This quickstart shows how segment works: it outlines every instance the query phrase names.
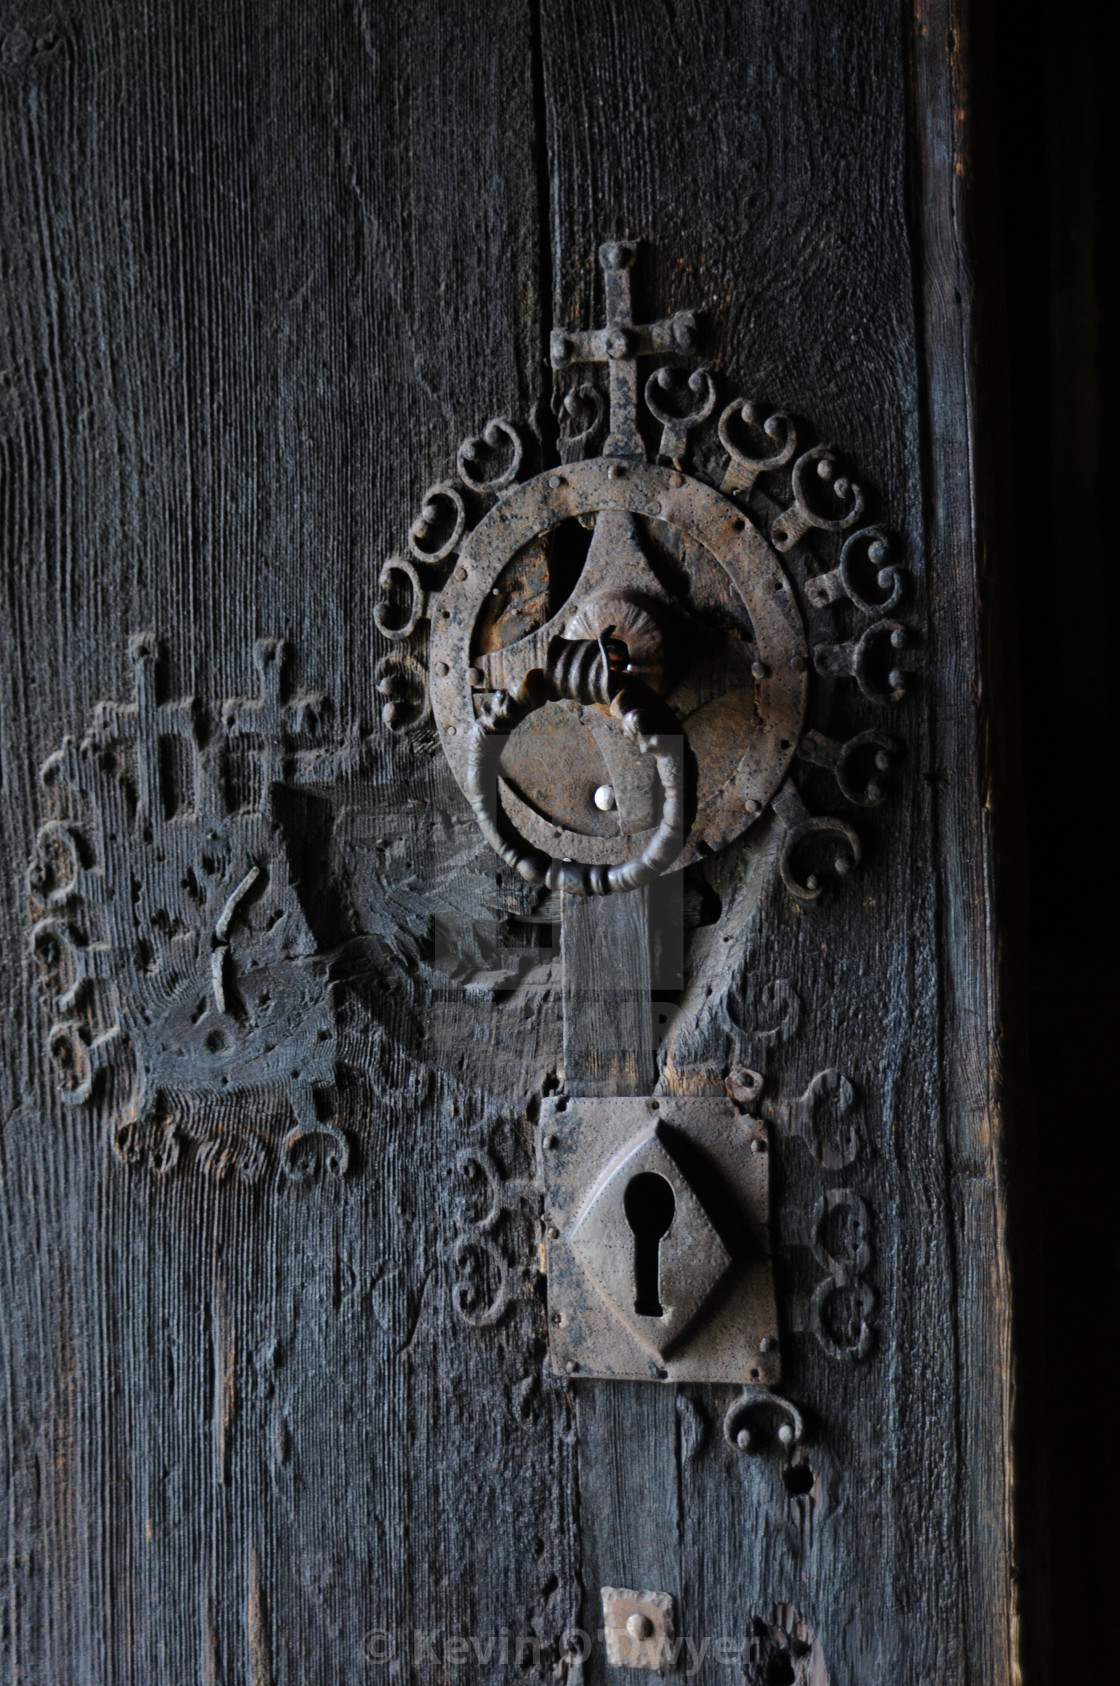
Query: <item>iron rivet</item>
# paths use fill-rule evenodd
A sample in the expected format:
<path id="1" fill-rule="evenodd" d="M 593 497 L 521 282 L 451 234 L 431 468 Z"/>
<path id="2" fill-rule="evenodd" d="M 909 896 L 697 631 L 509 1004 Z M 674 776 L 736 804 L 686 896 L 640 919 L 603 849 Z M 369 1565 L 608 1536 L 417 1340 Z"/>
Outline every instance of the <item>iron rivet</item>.
<path id="1" fill-rule="evenodd" d="M 558 1144 L 558 1139 L 556 1135 L 552 1134 L 546 1134 L 543 1139 L 543 1146 L 547 1149 L 551 1150 L 556 1148 Z"/>
<path id="2" fill-rule="evenodd" d="M 558 1228 L 554 1225 L 549 1225 L 546 1232 L 548 1237 L 549 1238 L 554 1240 L 558 1238 L 560 1233 Z"/>
<path id="3" fill-rule="evenodd" d="M 761 680 L 768 676 L 769 670 L 768 665 L 761 661 L 757 661 L 752 664 L 752 676 L 757 680 Z"/>
<path id="4" fill-rule="evenodd" d="M 776 1336 L 771 1335 L 763 1337 L 759 1344 L 759 1350 L 763 1353 L 768 1353 L 776 1349 L 778 1344 Z"/>
<path id="5" fill-rule="evenodd" d="M 449 737 L 454 737 L 456 734 L 456 726 L 453 724 L 448 724 L 445 728 L 445 734 Z"/>
<path id="6" fill-rule="evenodd" d="M 650 504 L 648 508 L 648 514 L 652 516 L 657 516 L 661 514 L 662 507 L 660 501 L 654 500 Z"/>
<path id="7" fill-rule="evenodd" d="M 447 662 L 439 661 L 434 664 L 434 671 L 438 677 L 443 677 L 449 672 Z"/>
<path id="8" fill-rule="evenodd" d="M 677 471 L 670 475 L 669 482 L 671 487 L 678 489 L 684 484 L 684 476 Z"/>
<path id="9" fill-rule="evenodd" d="M 456 571 L 456 579 L 460 581 L 465 581 L 468 576 L 467 569 L 461 566 Z"/>
<path id="10" fill-rule="evenodd" d="M 764 1145 L 759 1138 L 753 1138 L 750 1143 L 750 1150 L 752 1154 L 761 1154 L 764 1150 Z"/>
<path id="11" fill-rule="evenodd" d="M 563 483 L 561 476 L 554 475 L 549 478 L 548 484 L 551 489 L 558 489 Z"/>
<path id="12" fill-rule="evenodd" d="M 778 1430 L 777 1438 L 783 1445 L 788 1446 L 794 1441 L 794 1432 L 792 1427 L 787 1424 L 783 1424 Z"/>
<path id="13" fill-rule="evenodd" d="M 649 1617 L 642 1613 L 636 1611 L 628 1617 L 626 1624 L 626 1631 L 634 1639 L 640 1641 L 648 1640 L 653 1634 L 653 1624 Z"/>
<path id="14" fill-rule="evenodd" d="M 625 469 L 623 465 L 616 462 L 611 465 L 608 471 L 608 477 L 612 479 L 618 479 L 623 477 L 625 473 Z"/>
<path id="15" fill-rule="evenodd" d="M 483 682 L 484 676 L 482 670 L 476 666 L 469 666 L 466 671 L 466 678 L 469 684 L 473 687 L 480 686 Z"/>
<path id="16" fill-rule="evenodd" d="M 745 806 L 747 813 L 756 814 L 761 811 L 761 803 L 756 799 L 750 798 L 745 802 Z"/>
<path id="17" fill-rule="evenodd" d="M 578 1364 L 573 1360 L 568 1360 L 565 1365 L 565 1369 L 568 1374 L 572 1374 L 576 1372 L 578 1368 Z"/>
<path id="18" fill-rule="evenodd" d="M 752 1437 L 748 1428 L 743 1428 L 738 1433 L 736 1437 L 736 1445 L 740 1451 L 747 1452 L 752 1448 Z"/>
<path id="19" fill-rule="evenodd" d="M 807 667 L 807 658 L 802 654 L 795 654 L 790 660 L 789 664 L 792 671 L 799 673 L 804 672 Z"/>
<path id="20" fill-rule="evenodd" d="M 596 807 L 600 810 L 606 812 L 615 809 L 615 795 L 613 789 L 610 785 L 604 784 L 596 788 L 593 794 L 593 800 Z"/>
<path id="21" fill-rule="evenodd" d="M 816 891 L 819 887 L 819 880 L 815 874 L 810 874 L 806 880 L 806 888 L 811 891 Z"/>
<path id="22" fill-rule="evenodd" d="M 551 1321 L 553 1325 L 558 1327 L 562 1326 L 564 1321 L 563 1314 L 559 1311 L 554 1311 L 551 1315 Z"/>

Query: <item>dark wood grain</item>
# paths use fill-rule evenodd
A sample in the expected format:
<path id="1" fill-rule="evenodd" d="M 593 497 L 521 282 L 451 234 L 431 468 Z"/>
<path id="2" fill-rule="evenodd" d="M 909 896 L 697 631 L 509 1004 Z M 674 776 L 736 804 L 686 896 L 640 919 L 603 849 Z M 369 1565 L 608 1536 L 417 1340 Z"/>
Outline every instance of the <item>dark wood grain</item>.
<path id="1" fill-rule="evenodd" d="M 814 1071 L 836 1064 L 861 1090 L 864 1154 L 840 1181 L 859 1190 L 873 1214 L 875 1271 L 883 1302 L 879 1353 L 865 1368 L 838 1369 L 794 1327 L 787 1344 L 787 1385 L 822 1411 L 813 1494 L 788 1499 L 762 1462 L 737 1471 L 717 1429 L 689 1462 L 680 1513 L 693 1523 L 681 1594 L 689 1633 L 723 1633 L 732 1606 L 741 1630 L 787 1598 L 813 1627 L 833 1679 L 997 1677 L 1008 1658 L 1005 1460 L 1009 1377 L 998 1163 L 988 1124 L 995 1101 L 990 1057 L 950 1028 L 964 1011 L 971 1035 L 989 1036 L 996 1009 L 985 967 L 984 847 L 964 812 L 978 816 L 985 786 L 977 755 L 975 620 L 950 657 L 930 656 L 922 705 L 906 709 L 910 777 L 865 895 L 797 919 L 779 906 L 759 910 L 721 862 L 713 868 L 724 915 L 691 957 L 680 1033 L 694 1045 L 668 1071 L 669 1084 L 715 1078 L 740 1047 L 780 1094 L 800 1094 Z M 715 17 L 681 6 L 652 24 L 646 8 L 613 7 L 611 52 L 580 52 L 595 30 L 592 8 L 568 4 L 545 14 L 558 315 L 573 322 L 589 312 L 594 232 L 632 235 L 679 220 L 690 231 L 677 247 L 657 240 L 656 283 L 665 306 L 704 308 L 715 325 L 720 359 L 749 390 L 813 419 L 827 437 L 844 439 L 883 491 L 921 582 L 956 628 L 975 585 L 969 455 L 946 444 L 967 436 L 972 397 L 961 338 L 968 311 L 953 170 L 954 86 L 947 17 L 926 12 L 909 42 L 895 12 L 848 11 L 803 33 L 752 7 Z M 726 1002 L 738 968 L 791 981 L 806 1008 L 796 1037 L 768 1051 L 738 1043 Z M 798 1142 L 781 1149 L 787 1285 L 805 1280 L 803 1242 L 822 1178 Z M 924 161 L 919 242 L 907 232 L 906 123 Z M 765 1541 L 748 1566 L 728 1548 L 731 1538 Z M 730 1473 L 745 1492 L 723 1508 L 712 1497 Z M 952 589 L 942 577 L 945 523 L 953 529 Z M 978 1408 L 987 1411 L 986 1445 L 970 1447 Z M 697 1047 L 697 1011 L 712 1029 L 708 1048 Z M 935 735 L 948 729 L 968 736 L 951 747 Z"/>
<path id="2" fill-rule="evenodd" d="M 9 1581 L 0 1662 L 27 1685 L 551 1678 L 570 1628 L 599 1629 L 602 1585 L 648 1586 L 678 1599 L 678 1631 L 709 1645 L 695 1679 L 764 1678 L 748 1644 L 777 1607 L 794 1606 L 813 1634 L 813 1683 L 1011 1681 L 1016 1655 L 1010 1514 L 1012 1367 L 985 657 L 971 258 L 966 242 L 968 39 L 951 7 L 640 4 L 333 6 L 45 6 L 18 0 L 0 23 L 0 226 L 5 264 L 0 386 L 5 612 L 0 622 L 3 1061 L 0 1065 L 0 1318 L 7 1380 L 0 1402 Z M 547 329 L 600 320 L 595 245 L 610 235 L 642 238 L 639 310 L 698 309 L 727 386 L 789 408 L 849 451 L 907 549 L 924 670 L 890 727 L 906 744 L 905 770 L 890 807 L 861 821 L 869 866 L 840 896 L 799 912 L 774 880 L 774 828 L 704 865 L 706 922 L 688 921 L 683 978 L 653 1049 L 645 894 L 564 912 L 564 946 L 511 973 L 502 925 L 512 897 L 440 757 L 381 730 L 372 617 L 378 573 L 465 436 L 499 413 L 548 424 Z M 339 999 L 337 1116 L 356 1144 L 352 1175 L 244 1184 L 122 1165 L 108 1146 L 110 1102 L 68 1109 L 56 1097 L 26 953 L 26 863 L 44 806 L 38 766 L 105 699 L 129 699 L 128 636 L 149 628 L 165 641 L 168 693 L 222 701 L 252 692 L 254 640 L 287 638 L 299 686 L 327 692 L 353 760 L 328 790 L 330 871 L 345 893 L 348 972 Z M 542 1090 L 718 1092 L 736 1064 L 766 1074 L 784 1389 L 807 1410 L 809 1488 L 792 1492 L 775 1455 L 743 1456 L 723 1438 L 730 1389 L 560 1382 L 547 1368 L 531 1137 Z M 829 1356 L 811 1330 L 813 1209 L 836 1187 L 865 1202 L 879 1303 L 872 1353 L 858 1364 Z M 853 1080 L 858 1155 L 839 1171 L 822 1167 L 790 1122 L 814 1075 L 835 1067 Z M 836 731 L 883 722 L 840 686 L 821 686 Z M 622 961 L 634 989 L 610 1027 L 594 997 Z M 599 1648 L 559 1672 L 586 1685 L 608 1678 Z M 502 1205 L 489 1228 L 478 1222 L 487 1165 Z M 478 1315 L 501 1267 L 509 1299 L 490 1322 Z"/>
<path id="3" fill-rule="evenodd" d="M 649 898 L 644 889 L 599 901 L 576 897 L 564 898 L 562 927 L 564 975 L 564 1079 L 571 1094 L 651 1094 L 655 1075 L 650 959 Z"/>

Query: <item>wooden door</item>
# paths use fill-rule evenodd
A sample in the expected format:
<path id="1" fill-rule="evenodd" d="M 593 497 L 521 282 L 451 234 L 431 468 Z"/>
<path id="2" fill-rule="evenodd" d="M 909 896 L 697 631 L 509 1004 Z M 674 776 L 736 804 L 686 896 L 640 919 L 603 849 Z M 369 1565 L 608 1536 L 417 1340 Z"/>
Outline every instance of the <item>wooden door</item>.
<path id="1" fill-rule="evenodd" d="M 968 39 L 950 6 L 588 3 L 51 6 L 20 0 L 4 16 L 3 682 L 4 1034 L 0 1254 L 8 1380 L 2 1399 L 10 1590 L 0 1646 L 10 1678 L 28 1683 L 609 1680 L 602 1589 L 652 1591 L 670 1600 L 676 1671 L 710 1682 L 1007 1681 L 1017 1668 L 1011 1521 L 1011 1372 L 970 249 Z M 550 333 L 603 322 L 599 243 L 635 240 L 634 290 L 643 321 L 693 309 L 721 409 L 738 396 L 795 419 L 801 450 L 832 443 L 891 550 L 860 558 L 866 605 L 837 582 L 843 532 L 810 527 L 787 563 L 814 650 L 809 725 L 835 745 L 869 730 L 890 735 L 888 800 L 850 800 L 821 756 L 793 762 L 786 806 L 676 879 L 677 969 L 651 970 L 648 934 L 659 887 L 561 908 L 516 891 L 473 820 L 429 712 L 426 623 L 402 640 L 395 555 L 434 596 L 458 552 L 437 556 L 474 460 L 456 453 L 495 416 L 515 424 L 528 476 L 579 455 L 572 383 L 550 367 Z M 604 1381 L 553 1368 L 538 1156 L 542 1111 L 566 1093 L 729 1100 L 735 1089 L 770 1138 L 770 1227 L 784 1406 L 733 1413 L 748 1381 Z M 821 895 L 791 893 L 778 864 L 791 825 L 833 813 L 857 840 Z M 790 498 L 789 463 L 740 501 L 765 542 Z M 899 630 L 885 681 L 855 682 L 856 643 L 885 619 Z M 689 470 L 718 489 L 729 460 L 711 431 Z M 830 575 L 838 598 L 813 608 L 805 583 Z"/>

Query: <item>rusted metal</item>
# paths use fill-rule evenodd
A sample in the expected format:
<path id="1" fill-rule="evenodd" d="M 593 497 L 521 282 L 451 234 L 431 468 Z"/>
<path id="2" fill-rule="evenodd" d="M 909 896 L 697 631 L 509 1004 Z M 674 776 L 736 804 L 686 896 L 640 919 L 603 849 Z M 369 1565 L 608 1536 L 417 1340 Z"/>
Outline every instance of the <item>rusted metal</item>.
<path id="1" fill-rule="evenodd" d="M 725 1439 L 740 1452 L 757 1452 L 773 1442 L 789 1455 L 799 1446 L 804 1436 L 804 1423 L 801 1413 L 793 1403 L 769 1389 L 747 1385 L 726 1410 L 723 1427 Z"/>
<path id="2" fill-rule="evenodd" d="M 797 900 L 810 901 L 860 860 L 860 840 L 845 820 L 816 819 L 805 809 L 791 770 L 795 757 L 831 770 L 845 799 L 864 809 L 883 801 L 896 745 L 869 728 L 843 743 L 806 728 L 813 674 L 850 676 L 873 703 L 898 702 L 912 658 L 901 622 L 835 626 L 810 648 L 797 593 L 814 614 L 887 615 L 904 596 L 906 577 L 886 528 L 859 525 L 867 499 L 831 445 L 799 443 L 801 423 L 742 395 L 718 410 L 716 373 L 685 361 L 695 349 L 696 319 L 687 309 L 646 325 L 634 322 L 630 287 L 635 245 L 616 241 L 600 247 L 606 319 L 600 328 L 554 330 L 551 343 L 559 464 L 521 481 L 527 446 L 513 422 L 498 416 L 458 449 L 456 479 L 432 485 L 408 534 L 408 558 L 393 557 L 381 568 L 376 627 L 394 649 L 376 667 L 384 722 L 396 736 L 430 734 L 429 710 L 446 757 L 488 840 L 507 864 L 531 881 L 584 895 L 628 889 L 719 852 L 774 808 L 789 834 L 781 878 Z M 590 682 L 600 640 L 607 672 L 660 698 L 656 729 L 634 729 L 650 698 L 620 708 L 612 686 Z M 690 452 L 691 435 L 710 422 L 728 462 L 712 479 L 710 446 Z M 820 871 L 793 862 L 819 854 L 821 840 L 844 843 Z M 590 379 L 565 387 L 569 372 L 606 370 L 607 400 Z M 602 454 L 580 460 L 610 408 Z M 412 645 L 428 638 L 427 695 Z M 652 355 L 664 359 L 641 384 L 638 364 Z M 758 478 L 778 476 L 775 496 L 756 488 Z M 796 592 L 779 553 L 788 553 L 799 583 Z M 812 552 L 831 549 L 831 568 Z"/>
<path id="3" fill-rule="evenodd" d="M 605 636 L 597 642 L 556 639 L 550 647 L 547 668 L 532 670 L 515 695 L 501 691 L 478 715 L 471 734 L 464 788 L 484 836 L 503 860 L 528 882 L 576 894 L 604 895 L 617 890 L 634 888 L 661 874 L 679 855 L 684 833 L 686 799 L 682 745 L 675 718 L 646 683 L 612 671 Z M 663 798 L 659 824 L 642 850 L 623 862 L 608 866 L 556 860 L 524 843 L 502 812 L 498 795 L 498 767 L 504 738 L 535 709 L 557 699 L 604 704 L 643 753 L 651 750 L 662 786 Z"/>
<path id="4" fill-rule="evenodd" d="M 650 325 L 635 325 L 632 317 L 630 275 L 637 248 L 634 242 L 609 242 L 600 247 L 599 256 L 603 274 L 607 322 L 603 328 L 570 332 L 558 327 L 553 331 L 550 348 L 552 366 L 559 370 L 572 364 L 607 363 L 611 430 L 603 451 L 604 456 L 644 457 L 645 452 L 637 424 L 637 358 L 660 353 L 689 353 L 696 344 L 696 314 L 686 310 Z"/>
<path id="5" fill-rule="evenodd" d="M 807 708 L 808 649 L 792 590 L 773 552 L 746 516 L 714 488 L 661 466 L 595 459 L 529 481 L 506 494 L 464 543 L 458 567 L 441 595 L 432 633 L 430 683 L 433 710 L 448 761 L 466 792 L 477 693 L 492 690 L 518 694 L 530 671 L 546 669 L 554 640 L 570 636 L 582 608 L 598 593 L 626 594 L 650 615 L 671 616 L 679 634 L 679 656 L 663 693 L 695 760 L 695 815 L 673 865 L 678 868 L 726 846 L 766 807 L 785 777 Z M 648 777 L 634 771 L 637 749 L 607 723 L 605 705 L 587 704 L 574 722 L 560 702 L 542 710 L 530 758 L 546 775 L 546 782 L 530 788 L 525 778 L 503 780 L 500 802 L 513 827 L 532 847 L 553 857 L 612 867 L 647 849 L 658 827 Z M 500 574 L 520 551 L 567 520 L 594 515 L 597 528 L 573 597 L 534 632 L 490 652 L 478 649 L 477 623 Z M 721 614 L 698 614 L 688 595 L 676 596 L 662 584 L 639 537 L 638 520 L 671 524 L 700 553 Z M 594 791 L 605 782 L 616 792 L 616 807 L 609 822 L 594 805 Z"/>
<path id="6" fill-rule="evenodd" d="M 667 1097 L 661 1098 L 545 1098 L 540 1116 L 539 1163 L 543 1187 L 550 1354 L 553 1370 L 568 1377 L 601 1376 L 659 1381 L 717 1381 L 774 1386 L 780 1378 L 780 1357 L 768 1232 L 769 1194 L 768 1138 L 764 1122 L 742 1112 L 729 1097 Z M 666 1207 L 650 1212 L 653 1234 L 646 1233 L 631 1192 L 649 1177 L 667 1184 Z"/>
<path id="7" fill-rule="evenodd" d="M 611 1667 L 666 1672 L 673 1666 L 675 1630 L 674 1601 L 670 1594 L 604 1586 L 601 1591 L 607 1660 Z"/>

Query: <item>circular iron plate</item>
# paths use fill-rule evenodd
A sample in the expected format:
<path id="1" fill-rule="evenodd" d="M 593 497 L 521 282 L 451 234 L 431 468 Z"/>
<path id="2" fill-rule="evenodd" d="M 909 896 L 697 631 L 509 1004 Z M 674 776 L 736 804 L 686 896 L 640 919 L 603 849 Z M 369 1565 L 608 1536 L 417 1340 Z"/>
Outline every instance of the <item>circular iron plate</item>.
<path id="1" fill-rule="evenodd" d="M 504 494 L 462 544 L 458 562 L 433 608 L 429 684 L 434 717 L 448 761 L 460 785 L 476 701 L 486 693 L 472 689 L 467 673 L 477 652 L 476 627 L 484 603 L 506 565 L 527 544 L 567 520 L 613 510 L 666 522 L 708 552 L 718 566 L 721 618 L 739 621 L 757 648 L 761 677 L 744 670 L 719 697 L 705 696 L 697 661 L 666 693 L 697 760 L 697 812 L 674 871 L 725 847 L 758 818 L 784 779 L 803 725 L 808 693 L 808 651 L 800 614 L 776 553 L 737 506 L 713 487 L 668 468 L 622 459 L 598 458 L 541 474 Z M 531 843 L 559 858 L 612 864 L 638 853 L 654 830 L 603 835 L 609 817 L 592 808 L 592 790 L 604 778 L 587 776 L 587 831 L 556 822 L 545 801 L 550 778 L 561 778 L 556 710 L 578 714 L 600 747 L 612 724 L 605 710 L 558 702 L 531 717 L 541 745 L 535 780 L 539 808 L 502 781 L 501 800 L 513 824 Z M 562 615 L 569 619 L 582 598 L 578 581 Z M 610 749 L 639 759 L 636 747 L 621 744 Z M 521 745 L 517 758 L 524 763 L 529 745 Z M 570 720 L 562 730 L 568 737 L 578 721 Z"/>

